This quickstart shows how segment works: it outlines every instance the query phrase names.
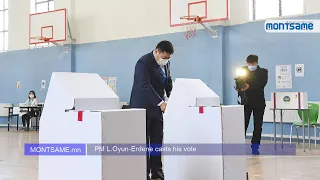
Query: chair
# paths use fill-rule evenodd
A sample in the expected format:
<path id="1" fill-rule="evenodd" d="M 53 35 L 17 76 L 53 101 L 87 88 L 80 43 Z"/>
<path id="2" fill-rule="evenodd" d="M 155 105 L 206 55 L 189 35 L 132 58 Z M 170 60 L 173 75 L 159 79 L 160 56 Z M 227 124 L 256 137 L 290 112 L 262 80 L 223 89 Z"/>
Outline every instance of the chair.
<path id="1" fill-rule="evenodd" d="M 315 149 L 317 146 L 317 132 L 318 124 L 317 124 L 319 112 L 319 105 L 317 104 L 312 103 L 308 103 L 308 107 L 310 112 L 310 126 L 314 128 L 315 144 Z M 293 126 L 296 126 L 297 141 L 299 145 L 300 143 L 299 141 L 298 128 L 302 127 L 303 123 L 302 125 L 303 122 L 296 122 L 298 123 L 294 123 L 291 125 L 290 140 L 290 146 L 292 142 L 292 136 Z M 308 113 L 309 112 L 305 111 L 304 118 L 304 124 L 306 128 L 308 125 Z M 302 121 L 302 110 L 299 110 L 298 113 L 299 116 L 301 121 Z"/>
<path id="2" fill-rule="evenodd" d="M 36 132 L 39 128 L 39 123 L 42 112 L 43 106 L 42 104 L 37 105 L 39 106 L 36 110 L 34 116 L 30 119 L 31 123 L 31 127 L 34 129 L 36 129 Z M 32 124 L 34 124 L 33 121 L 34 120 L 35 122 L 35 126 Z"/>

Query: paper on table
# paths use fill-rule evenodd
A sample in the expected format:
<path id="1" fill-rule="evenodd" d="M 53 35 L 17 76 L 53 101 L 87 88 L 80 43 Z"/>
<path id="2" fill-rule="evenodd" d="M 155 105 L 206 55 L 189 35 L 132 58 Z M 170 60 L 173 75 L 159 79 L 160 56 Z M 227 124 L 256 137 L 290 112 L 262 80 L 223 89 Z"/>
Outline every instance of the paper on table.
<path id="1" fill-rule="evenodd" d="M 20 113 L 20 107 L 13 107 L 13 115 L 16 115 Z"/>

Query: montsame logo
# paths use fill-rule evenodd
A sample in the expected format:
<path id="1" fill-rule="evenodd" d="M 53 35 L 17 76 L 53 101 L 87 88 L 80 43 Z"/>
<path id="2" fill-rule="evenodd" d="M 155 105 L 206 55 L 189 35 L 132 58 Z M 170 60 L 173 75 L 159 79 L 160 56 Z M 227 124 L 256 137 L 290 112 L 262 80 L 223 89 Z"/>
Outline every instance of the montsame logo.
<path id="1" fill-rule="evenodd" d="M 268 33 L 319 33 L 320 31 L 320 20 L 268 20 L 266 21 L 265 22 L 265 31 Z"/>

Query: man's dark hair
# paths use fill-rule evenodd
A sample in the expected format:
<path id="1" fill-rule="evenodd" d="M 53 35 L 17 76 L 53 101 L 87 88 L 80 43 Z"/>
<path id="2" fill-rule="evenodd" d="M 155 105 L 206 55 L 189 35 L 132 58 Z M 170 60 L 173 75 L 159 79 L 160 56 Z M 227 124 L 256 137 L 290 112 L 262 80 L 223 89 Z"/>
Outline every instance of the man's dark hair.
<path id="1" fill-rule="evenodd" d="M 171 55 L 172 54 L 174 53 L 174 49 L 172 43 L 169 41 L 162 41 L 158 43 L 156 47 L 156 49 L 160 50 L 158 51 L 162 53 L 165 52 Z"/>
<path id="2" fill-rule="evenodd" d="M 259 56 L 255 55 L 252 54 L 248 56 L 246 60 L 247 63 L 256 63 L 254 62 L 258 63 L 258 57 Z"/>

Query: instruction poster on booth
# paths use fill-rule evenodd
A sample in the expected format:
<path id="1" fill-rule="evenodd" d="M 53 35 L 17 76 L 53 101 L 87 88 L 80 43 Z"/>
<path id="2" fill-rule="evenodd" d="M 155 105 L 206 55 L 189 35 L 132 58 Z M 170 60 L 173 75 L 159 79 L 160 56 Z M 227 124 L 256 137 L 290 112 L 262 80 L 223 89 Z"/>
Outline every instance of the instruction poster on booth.
<path id="1" fill-rule="evenodd" d="M 102 79 L 106 82 L 109 87 L 116 93 L 116 77 L 103 77 Z"/>
<path id="2" fill-rule="evenodd" d="M 108 78 L 107 82 L 110 88 L 116 93 L 116 77 L 108 77 Z"/>
<path id="3" fill-rule="evenodd" d="M 101 78 L 105 81 L 105 83 L 109 84 L 108 83 L 108 78 L 106 77 Z"/>
<path id="4" fill-rule="evenodd" d="M 277 65 L 276 68 L 276 89 L 291 89 L 292 87 L 292 69 L 291 65 Z"/>

